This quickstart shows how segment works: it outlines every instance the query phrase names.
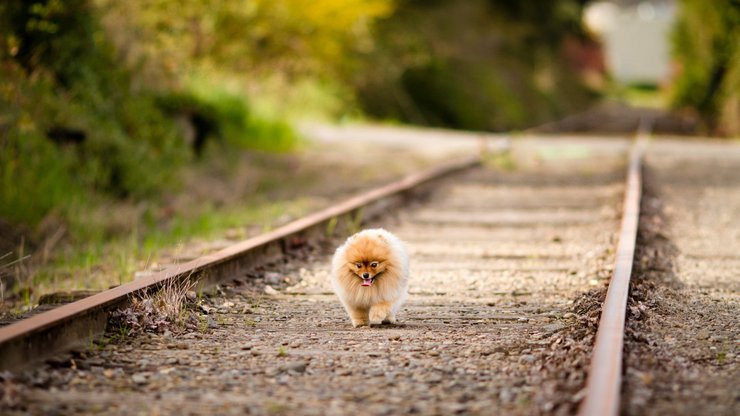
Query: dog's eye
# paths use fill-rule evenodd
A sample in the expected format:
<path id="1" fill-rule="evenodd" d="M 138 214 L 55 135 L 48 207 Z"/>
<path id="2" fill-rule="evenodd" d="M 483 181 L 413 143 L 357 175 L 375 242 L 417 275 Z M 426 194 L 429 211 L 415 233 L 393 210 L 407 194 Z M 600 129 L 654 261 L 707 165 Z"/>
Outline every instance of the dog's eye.
<path id="1" fill-rule="evenodd" d="M 362 266 L 362 264 L 360 263 L 355 263 L 355 265 L 359 270 Z"/>
<path id="2" fill-rule="evenodd" d="M 375 268 L 379 265 L 378 264 L 377 262 L 373 262 L 372 264 L 371 262 L 371 267 L 374 268 Z"/>

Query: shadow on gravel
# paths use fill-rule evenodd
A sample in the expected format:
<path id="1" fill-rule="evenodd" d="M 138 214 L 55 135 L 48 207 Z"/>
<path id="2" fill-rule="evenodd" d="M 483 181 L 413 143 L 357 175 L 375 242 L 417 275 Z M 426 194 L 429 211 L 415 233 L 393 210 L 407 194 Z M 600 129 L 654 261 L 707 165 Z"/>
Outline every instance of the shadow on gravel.
<path id="1" fill-rule="evenodd" d="M 533 399 L 542 414 L 564 415 L 575 414 L 580 403 L 584 396 L 584 390 L 591 353 L 603 303 L 606 293 L 606 287 L 600 287 L 581 294 L 574 301 L 571 311 L 573 319 L 568 326 L 556 332 L 549 338 L 550 344 L 538 358 L 539 365 L 531 366 L 530 377 L 541 380 L 539 389 Z"/>
<path id="2" fill-rule="evenodd" d="M 628 312 L 625 333 L 624 370 L 621 411 L 625 415 L 659 415 L 724 414 L 734 406 L 731 402 L 716 400 L 721 396 L 726 396 L 732 381 L 713 377 L 713 372 L 722 365 L 722 355 L 713 352 L 709 332 L 715 316 L 728 315 L 728 309 L 717 303 L 700 299 L 681 282 L 677 260 L 681 252 L 671 240 L 671 227 L 654 173 L 646 166 L 636 253 L 628 303 Z"/>
<path id="3" fill-rule="evenodd" d="M 625 378 L 623 383 L 622 414 L 642 414 L 653 394 L 651 386 L 654 372 L 659 369 L 666 372 L 671 358 L 660 340 L 653 339 L 648 316 L 657 317 L 671 312 L 665 309 L 676 300 L 666 301 L 663 296 L 677 297 L 676 290 L 682 287 L 676 276 L 676 259 L 679 251 L 667 234 L 669 226 L 663 203 L 649 167 L 645 167 L 643 191 L 634 267 L 631 281 L 625 335 L 624 368 Z"/>

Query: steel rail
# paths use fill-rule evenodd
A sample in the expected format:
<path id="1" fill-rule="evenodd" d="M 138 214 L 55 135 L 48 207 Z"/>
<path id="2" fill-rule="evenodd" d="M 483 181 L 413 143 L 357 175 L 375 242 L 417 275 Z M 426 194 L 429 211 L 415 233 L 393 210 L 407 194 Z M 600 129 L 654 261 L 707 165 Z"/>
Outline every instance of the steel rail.
<path id="1" fill-rule="evenodd" d="M 578 416 L 616 416 L 619 412 L 622 371 L 622 360 L 625 322 L 630 280 L 633 266 L 639 220 L 642 186 L 642 159 L 646 143 L 652 127 L 652 120 L 643 117 L 640 122 L 630 153 L 627 177 L 627 185 L 623 206 L 623 212 L 614 268 L 602 309 L 589 369 L 584 399 L 579 408 Z"/>
<path id="2" fill-rule="evenodd" d="M 104 333 L 110 311 L 126 302 L 132 296 L 150 289 L 155 289 L 168 281 L 179 279 L 199 279 L 211 283 L 232 279 L 247 268 L 262 264 L 283 254 L 289 246 L 292 238 L 309 236 L 312 232 L 326 234 L 328 229 L 335 230 L 344 221 L 346 225 L 358 222 L 358 216 L 368 219 L 402 203 L 405 197 L 426 183 L 480 164 L 482 159 L 477 156 L 449 162 L 366 192 L 325 209 L 289 223 L 270 232 L 255 237 L 183 264 L 176 265 L 142 279 L 133 281 L 0 328 L 0 370 L 22 368 L 57 353 L 87 343 Z"/>

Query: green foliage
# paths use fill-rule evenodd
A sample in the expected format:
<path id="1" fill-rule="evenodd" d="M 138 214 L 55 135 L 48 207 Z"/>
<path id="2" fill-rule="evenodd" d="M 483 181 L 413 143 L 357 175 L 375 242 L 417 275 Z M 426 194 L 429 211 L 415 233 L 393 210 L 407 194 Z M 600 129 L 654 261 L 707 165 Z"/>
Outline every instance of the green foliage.
<path id="1" fill-rule="evenodd" d="M 129 68 L 122 65 L 99 25 L 97 11 L 87 0 L 58 1 L 54 0 L 21 1 L 11 0 L 0 5 L 0 108 L 0 181 L 0 217 L 33 226 L 54 210 L 61 218 L 78 212 L 77 204 L 90 204 L 98 198 L 123 198 L 146 199 L 155 197 L 164 190 L 178 187 L 177 175 L 181 166 L 190 159 L 191 150 L 174 122 L 174 116 L 186 114 L 206 123 L 206 135 L 218 138 L 228 147 L 284 151 L 292 148 L 296 139 L 293 131 L 285 122 L 266 120 L 251 114 L 244 96 L 227 93 L 211 85 L 180 93 L 139 90 Z"/>
<path id="2" fill-rule="evenodd" d="M 407 0 L 398 2 L 396 13 L 380 23 L 377 33 L 379 47 L 365 54 L 366 62 L 363 68 L 347 75 L 357 90 L 362 107 L 372 115 L 430 125 L 479 130 L 507 130 L 529 126 L 584 107 L 595 97 L 579 77 L 578 71 L 567 56 L 565 44 L 578 45 L 590 41 L 580 25 L 581 2 L 576 0 L 523 2 L 509 1 L 424 2 Z"/>
<path id="3" fill-rule="evenodd" d="M 191 88 L 193 98 L 211 109 L 215 124 L 219 126 L 219 135 L 227 145 L 238 148 L 271 151 L 287 151 L 293 148 L 297 141 L 297 137 L 293 129 L 286 121 L 270 119 L 269 117 L 260 116 L 251 111 L 249 104 L 244 96 L 231 93 L 222 88 L 201 81 L 192 83 Z"/>
<path id="4" fill-rule="evenodd" d="M 196 152 L 200 152 L 205 144 L 198 141 L 217 141 L 230 148 L 272 151 L 288 151 L 294 147 L 298 138 L 288 122 L 255 116 L 243 96 L 232 94 L 217 88 L 206 88 L 201 86 L 182 92 L 173 92 L 160 97 L 159 102 L 161 107 L 171 115 L 183 117 L 191 124 L 194 130 Z"/>
<path id="5" fill-rule="evenodd" d="M 42 137 L 31 135 L 13 135 L 0 146 L 0 165 L 2 169 L 0 200 L 0 216 L 15 222 L 35 224 L 55 207 L 65 205 L 75 193 L 76 185 L 70 181 L 65 169 L 69 166 L 69 161 L 59 157 Z M 45 175 L 37 175 L 33 172 L 45 171 Z"/>
<path id="6" fill-rule="evenodd" d="M 124 2 L 113 0 L 96 0 L 101 8 L 115 19 L 109 19 L 108 27 L 113 28 L 115 21 L 125 21 L 128 31 L 116 30 L 116 44 L 137 60 L 143 57 L 163 61 L 174 72 L 182 74 L 196 67 L 222 67 L 228 71 L 248 71 L 252 74 L 280 72 L 291 76 L 322 73 L 350 60 L 353 51 L 367 47 L 373 42 L 369 27 L 373 19 L 388 15 L 392 10 L 392 0 L 320 0 L 309 2 L 298 0 L 224 0 L 218 1 L 196 0 L 174 3 L 169 0 L 135 0 Z"/>
<path id="7" fill-rule="evenodd" d="M 3 17 L 3 26 L 2 35 L 10 47 L 8 51 L 28 72 L 40 68 L 45 68 L 52 72 L 61 85 L 69 86 L 75 80 L 89 74 L 90 67 L 96 66 L 97 55 L 88 52 L 98 46 L 93 35 L 95 31 L 95 21 L 90 12 L 87 0 L 34 0 L 30 1 L 20 0 L 8 0 L 0 10 Z"/>
<path id="8" fill-rule="evenodd" d="M 495 129 L 497 125 L 522 125 L 528 121 L 521 102 L 512 89 L 496 79 L 496 74 L 491 74 L 484 69 L 453 63 L 449 66 L 435 63 L 421 68 L 410 68 L 405 71 L 401 80 L 403 86 L 428 124 L 443 126 L 457 126 L 472 130 L 486 130 Z"/>
<path id="9" fill-rule="evenodd" d="M 58 152 L 48 140 L 33 129 L 26 131 L 13 128 L 26 120 L 17 119 L 12 121 L 10 126 L 4 124 L 0 139 L 0 217 L 17 223 L 36 224 L 53 209 L 70 203 L 80 192 L 79 187 L 67 173 L 74 160 L 68 155 Z"/>
<path id="10" fill-rule="evenodd" d="M 153 98 L 147 94 L 132 92 L 130 75 L 116 63 L 112 51 L 96 25 L 96 17 L 86 0 L 65 1 L 49 0 L 30 2 L 12 1 L 2 10 L 3 16 L 11 25 L 5 26 L 0 34 L 5 41 L 3 53 L 4 89 L 17 89 L 15 103 L 8 94 L 0 98 L 5 106 L 16 106 L 17 112 L 7 133 L 9 143 L 21 140 L 20 120 L 27 119 L 33 138 L 27 140 L 35 144 L 34 150 L 16 146 L 11 165 L 17 166 L 10 180 L 50 183 L 58 181 L 74 182 L 77 186 L 117 196 L 142 197 L 153 193 L 164 184 L 172 180 L 172 171 L 160 167 L 175 167 L 183 161 L 187 153 L 181 150 L 172 123 L 161 114 Z M 28 190 L 33 198 L 49 199 L 47 190 L 36 187 Z M 37 161 L 37 165 L 29 165 L 29 158 Z M 58 144 L 52 145 L 48 139 L 54 139 Z M 60 159 L 55 164 L 49 159 Z M 42 166 L 55 167 L 46 170 Z"/>
<path id="11" fill-rule="evenodd" d="M 17 65 L 5 61 L 0 68 L 0 217 L 19 223 L 34 225 L 55 208 L 63 207 L 78 197 L 80 193 L 80 187 L 67 172 L 75 167 L 76 157 L 68 148 L 59 148 L 49 141 L 45 134 L 45 126 L 39 123 L 40 109 L 48 104 L 50 84 L 47 79 L 41 78 L 34 84 L 25 80 L 22 69 Z"/>
<path id="12" fill-rule="evenodd" d="M 679 75 L 674 87 L 673 102 L 676 107 L 690 107 L 696 109 L 703 118 L 708 129 L 723 131 L 730 134 L 740 134 L 740 46 L 740 3 L 736 0 L 720 0 L 709 2 L 698 0 L 681 0 L 678 20 L 673 33 L 673 46 L 674 56 L 681 65 Z"/>

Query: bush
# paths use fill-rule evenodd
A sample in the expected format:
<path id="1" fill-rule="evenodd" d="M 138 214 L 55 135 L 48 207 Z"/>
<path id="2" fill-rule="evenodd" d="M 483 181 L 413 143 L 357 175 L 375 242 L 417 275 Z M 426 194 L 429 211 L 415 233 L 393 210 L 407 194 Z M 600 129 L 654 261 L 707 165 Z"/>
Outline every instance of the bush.
<path id="1" fill-rule="evenodd" d="M 186 92 L 172 93 L 160 97 L 160 105 L 168 114 L 186 118 L 194 129 L 193 147 L 197 154 L 201 153 L 207 141 L 216 139 L 226 147 L 270 151 L 288 151 L 296 145 L 297 137 L 291 126 L 286 122 L 258 116 L 253 113 L 244 97 L 226 92 L 218 88 L 196 85 Z"/>
<path id="2" fill-rule="evenodd" d="M 680 71 L 674 86 L 672 101 L 675 107 L 687 107 L 695 109 L 702 117 L 708 130 L 740 135 L 740 55 L 740 8 L 735 0 L 720 0 L 709 2 L 698 0 L 681 0 L 678 20 L 673 33 L 673 46 L 674 56 L 680 64 Z"/>
<path id="3" fill-rule="evenodd" d="M 356 88 L 361 106 L 372 115 L 422 124 L 477 130 L 511 130 L 533 125 L 585 108 L 597 97 L 581 78 L 579 64 L 570 54 L 568 45 L 583 47 L 591 42 L 580 21 L 581 2 L 575 0 L 547 1 L 509 1 L 423 2 L 407 0 L 397 2 L 397 10 L 393 15 L 379 23 L 378 48 L 366 54 L 366 63 L 349 76 Z"/>
<path id="4" fill-rule="evenodd" d="M 44 101 L 48 101 L 48 82 L 42 78 L 34 85 L 24 81 L 22 69 L 13 63 L 3 62 L 0 66 L 0 135 L 0 217 L 16 222 L 34 225 L 55 207 L 62 205 L 79 194 L 79 186 L 68 173 L 75 163 L 74 154 L 66 149 L 60 149 L 47 139 L 44 126 L 38 123 L 38 113 L 34 109 L 44 105 Z"/>
<path id="5" fill-rule="evenodd" d="M 2 182 L 0 192 L 0 216 L 33 226 L 54 209 L 62 212 L 72 204 L 98 193 L 115 197 L 141 198 L 154 194 L 165 185 L 172 185 L 177 170 L 187 158 L 187 152 L 181 144 L 173 124 L 159 109 L 153 96 L 134 91 L 128 71 L 116 63 L 112 50 L 97 27 L 93 10 L 85 0 L 60 1 L 54 0 L 28 2 L 13 0 L 0 6 L 0 65 L 0 143 L 2 170 Z"/>
<path id="6" fill-rule="evenodd" d="M 0 144 L 0 165 L 2 170 L 0 178 L 0 217 L 16 223 L 36 224 L 55 208 L 63 207 L 80 195 L 80 186 L 69 176 L 68 171 L 74 159 L 58 152 L 45 137 L 34 132 L 22 133 L 16 131 L 5 135 Z"/>

